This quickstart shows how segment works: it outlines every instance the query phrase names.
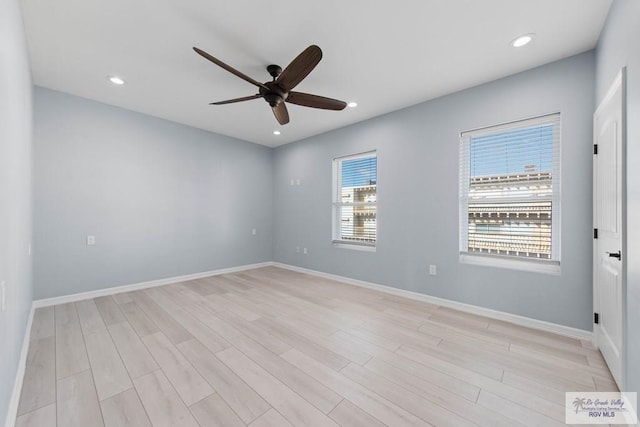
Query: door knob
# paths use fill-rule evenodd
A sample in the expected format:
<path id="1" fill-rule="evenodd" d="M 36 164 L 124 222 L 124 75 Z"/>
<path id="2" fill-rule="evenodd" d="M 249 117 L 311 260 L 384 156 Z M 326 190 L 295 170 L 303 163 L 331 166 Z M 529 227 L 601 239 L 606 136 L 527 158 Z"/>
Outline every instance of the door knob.
<path id="1" fill-rule="evenodd" d="M 609 257 L 618 258 L 616 259 L 621 260 L 621 251 L 619 251 L 614 253 L 610 252 L 605 252 L 607 253 Z"/>

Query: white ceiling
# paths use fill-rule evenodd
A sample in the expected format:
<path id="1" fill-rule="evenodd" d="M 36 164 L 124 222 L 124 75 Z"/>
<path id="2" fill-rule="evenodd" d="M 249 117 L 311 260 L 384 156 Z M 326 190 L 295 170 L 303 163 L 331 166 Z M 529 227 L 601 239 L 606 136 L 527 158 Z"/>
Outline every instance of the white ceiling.
<path id="1" fill-rule="evenodd" d="M 605 0 L 331 0 L 316 1 L 296 0 L 260 1 L 252 0 L 21 0 L 35 84 L 271 147 L 315 135 L 595 48 L 611 0 Z M 356 102 L 359 107 L 338 112 L 313 109 L 287 104 L 292 122 L 280 127 L 265 101 L 261 99 L 223 106 L 209 106 L 209 102 L 256 94 L 256 88 L 195 54 L 191 46 L 199 47 L 259 81 L 271 80 L 264 67 L 272 62 L 284 67 L 308 45 L 319 44 L 324 54 L 321 63 L 295 90 Z M 526 47 L 514 49 L 508 43 L 523 33 L 537 33 L 535 40 Z M 107 82 L 107 75 L 120 75 L 127 83 L 119 87 Z M 280 137 L 271 133 L 281 128 Z"/>

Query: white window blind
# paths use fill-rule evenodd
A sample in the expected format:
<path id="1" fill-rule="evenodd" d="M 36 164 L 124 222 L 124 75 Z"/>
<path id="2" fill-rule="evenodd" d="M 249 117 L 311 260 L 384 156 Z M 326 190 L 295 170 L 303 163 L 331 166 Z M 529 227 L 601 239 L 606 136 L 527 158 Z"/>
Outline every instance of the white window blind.
<path id="1" fill-rule="evenodd" d="M 377 235 L 377 211 L 376 207 L 377 197 L 377 156 L 375 151 L 334 159 L 333 164 L 334 175 L 333 204 L 333 242 L 367 246 L 375 246 Z"/>
<path id="2" fill-rule="evenodd" d="M 459 182 L 460 198 L 460 254 L 517 259 L 540 260 L 559 263 L 560 259 L 559 235 L 560 191 L 560 114 L 554 114 L 461 133 Z"/>

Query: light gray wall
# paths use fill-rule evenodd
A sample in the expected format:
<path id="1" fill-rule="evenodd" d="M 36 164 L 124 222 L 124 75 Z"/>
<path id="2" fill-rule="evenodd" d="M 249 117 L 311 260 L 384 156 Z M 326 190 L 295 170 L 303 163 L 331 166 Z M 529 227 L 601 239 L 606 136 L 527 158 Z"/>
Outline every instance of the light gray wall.
<path id="1" fill-rule="evenodd" d="M 597 48 L 596 94 L 598 102 L 602 99 L 621 67 L 627 66 L 627 232 L 626 265 L 627 287 L 627 367 L 626 382 L 627 390 L 640 392 L 640 57 L 638 45 L 640 38 L 640 2 L 633 0 L 614 0 Z"/>
<path id="2" fill-rule="evenodd" d="M 0 231 L 0 281 L 6 281 L 6 310 L 0 313 L 0 422 L 9 417 L 8 408 L 14 383 L 32 297 L 32 263 L 27 251 L 32 238 L 32 85 L 23 26 L 18 0 L 0 1 Z"/>
<path id="3" fill-rule="evenodd" d="M 591 119 L 594 107 L 595 55 L 589 52 L 341 129 L 277 148 L 274 162 L 275 215 L 274 220 L 274 257 L 276 261 L 373 282 L 591 331 L 592 293 L 591 289 L 592 131 Z M 557 276 L 461 264 L 458 259 L 458 136 L 461 131 L 557 111 L 562 112 L 562 274 Z M 331 174 L 332 158 L 373 149 L 378 151 L 378 247 L 375 253 L 336 248 L 331 245 Z M 438 276 L 427 276 L 428 264 L 437 264 Z M 296 246 L 309 247 L 309 255 L 295 253 Z M 300 178 L 301 186 L 290 186 L 290 178 Z"/>
<path id="4" fill-rule="evenodd" d="M 35 87 L 35 138 L 34 147 L 35 171 L 35 242 L 34 251 L 35 299 L 51 297 L 272 260 L 272 151 L 267 148 L 47 89 Z M 86 244 L 86 235 L 96 235 L 96 243 L 93 247 Z M 257 235 L 250 233 L 255 226 Z"/>

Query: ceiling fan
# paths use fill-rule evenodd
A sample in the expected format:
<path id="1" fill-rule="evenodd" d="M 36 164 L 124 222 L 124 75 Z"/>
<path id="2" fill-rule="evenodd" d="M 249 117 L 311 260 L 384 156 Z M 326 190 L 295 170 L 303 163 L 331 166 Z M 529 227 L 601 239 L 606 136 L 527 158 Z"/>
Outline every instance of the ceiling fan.
<path id="1" fill-rule="evenodd" d="M 268 65 L 267 70 L 274 80 L 262 84 L 223 62 L 197 47 L 193 47 L 195 52 L 224 69 L 259 88 L 259 93 L 254 95 L 217 102 L 210 103 L 210 105 L 221 105 L 251 100 L 263 97 L 271 107 L 275 117 L 280 124 L 285 126 L 289 121 L 289 116 L 285 102 L 308 107 L 331 110 L 343 110 L 346 106 L 345 102 L 339 100 L 306 93 L 292 91 L 296 86 L 312 71 L 322 58 L 322 51 L 317 45 L 311 45 L 296 57 L 284 70 L 278 65 Z"/>

